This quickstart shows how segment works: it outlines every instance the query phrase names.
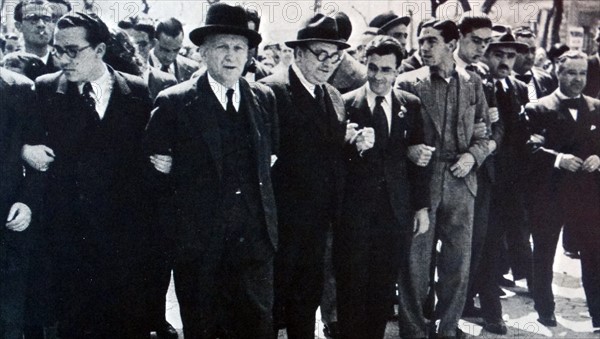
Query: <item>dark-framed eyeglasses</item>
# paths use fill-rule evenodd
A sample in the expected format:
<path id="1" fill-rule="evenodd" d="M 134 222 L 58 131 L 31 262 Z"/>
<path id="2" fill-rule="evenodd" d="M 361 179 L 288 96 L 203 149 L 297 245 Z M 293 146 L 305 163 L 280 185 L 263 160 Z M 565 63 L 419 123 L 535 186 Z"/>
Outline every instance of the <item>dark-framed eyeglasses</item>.
<path id="1" fill-rule="evenodd" d="M 60 58 L 61 57 L 62 57 L 65 53 L 68 57 L 73 59 L 77 57 L 78 53 L 88 48 L 93 47 L 90 45 L 86 45 L 88 46 L 80 47 L 81 48 L 74 46 L 68 46 L 64 48 L 59 46 L 53 46 L 53 48 L 51 52 L 51 54 Z"/>
<path id="2" fill-rule="evenodd" d="M 36 23 L 40 20 L 47 24 L 47 23 L 56 22 L 57 17 L 56 19 L 52 16 L 48 15 L 29 14 L 25 16 L 24 15 L 23 20 L 28 22 L 31 23 Z"/>
<path id="3" fill-rule="evenodd" d="M 336 63 L 340 61 L 341 59 L 341 54 L 338 52 L 334 53 L 330 55 L 325 51 L 321 51 L 318 53 L 312 50 L 310 47 L 306 46 L 307 49 L 316 57 L 318 61 L 323 62 L 329 59 L 332 63 Z"/>

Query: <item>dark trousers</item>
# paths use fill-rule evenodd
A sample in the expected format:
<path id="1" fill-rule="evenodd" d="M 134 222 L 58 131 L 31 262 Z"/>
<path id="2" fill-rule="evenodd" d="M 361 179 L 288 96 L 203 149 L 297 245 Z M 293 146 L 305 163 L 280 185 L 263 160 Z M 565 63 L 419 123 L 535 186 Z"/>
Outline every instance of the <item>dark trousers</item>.
<path id="1" fill-rule="evenodd" d="M 600 267 L 600 251 L 597 246 L 581 246 L 581 253 L 582 280 L 589 311 L 594 327 L 600 327 L 600 273 L 597 268 Z"/>
<path id="2" fill-rule="evenodd" d="M 476 295 L 477 291 L 474 284 L 484 278 L 480 272 L 480 264 L 482 260 L 483 253 L 486 242 L 488 230 L 488 223 L 492 186 L 485 166 L 477 171 L 477 180 L 478 184 L 477 195 L 475 198 L 474 207 L 473 229 L 471 263 L 470 266 L 468 291 L 466 303 L 467 306 L 473 304 L 473 299 Z"/>
<path id="3" fill-rule="evenodd" d="M 0 232 L 0 339 L 14 339 L 21 338 L 23 329 L 28 266 L 28 255 L 27 250 L 23 245 L 24 237 L 27 234 L 10 231 L 5 229 Z"/>
<path id="4" fill-rule="evenodd" d="M 267 234 L 265 226 L 261 221 L 238 202 L 234 207 L 224 212 L 223 222 L 219 225 L 213 225 L 215 229 L 207 247 L 195 253 L 180 253 L 176 259 L 174 272 L 175 286 L 179 303 L 185 338 L 199 339 L 226 338 L 241 338 L 256 339 L 271 338 L 273 330 L 272 314 L 273 310 L 273 248 Z"/>
<path id="5" fill-rule="evenodd" d="M 373 197 L 366 197 L 367 200 L 357 199 L 361 201 L 370 201 L 364 208 L 352 208 L 361 204 L 354 204 L 344 211 L 341 224 L 334 233 L 334 260 L 338 297 L 338 321 L 342 339 L 383 338 L 389 314 L 393 301 L 390 297 L 393 293 L 394 283 L 397 277 L 401 257 L 406 259 L 409 246 L 400 239 L 412 237 L 412 233 L 403 233 L 399 230 L 411 229 L 405 225 L 398 225 L 389 201 L 389 197 L 383 188 Z M 400 254 L 404 249 L 404 256 Z"/>
<path id="6" fill-rule="evenodd" d="M 532 283 L 535 306 L 536 311 L 543 316 L 547 316 L 553 313 L 555 309 L 554 297 L 552 289 L 553 271 L 554 258 L 560 233 L 562 226 L 562 217 L 559 212 L 559 204 L 555 201 L 551 201 L 547 198 L 543 199 L 537 194 L 538 199 L 533 199 L 530 203 L 530 215 L 532 228 L 533 244 L 533 272 Z"/>
<path id="7" fill-rule="evenodd" d="M 314 338 L 315 324 L 315 313 L 318 307 L 322 296 L 324 276 L 324 258 L 327 235 L 327 231 L 331 225 L 331 217 L 329 211 L 322 210 L 311 213 L 306 213 L 304 218 L 298 216 L 288 221 L 280 219 L 279 228 L 279 245 L 275 260 L 275 297 L 274 316 L 277 327 L 284 325 L 287 330 L 287 336 L 291 339 Z"/>
<path id="8" fill-rule="evenodd" d="M 323 323 L 326 324 L 337 322 L 337 308 L 336 283 L 332 259 L 333 230 L 330 230 L 327 235 L 327 239 L 324 262 L 324 287 L 320 305 L 321 317 Z"/>

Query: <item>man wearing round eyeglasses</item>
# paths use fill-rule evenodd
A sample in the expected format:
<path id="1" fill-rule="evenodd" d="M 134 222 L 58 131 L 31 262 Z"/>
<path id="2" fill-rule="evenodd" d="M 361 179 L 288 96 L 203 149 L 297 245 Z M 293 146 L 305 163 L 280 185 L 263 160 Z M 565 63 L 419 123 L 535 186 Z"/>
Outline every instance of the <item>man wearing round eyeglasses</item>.
<path id="1" fill-rule="evenodd" d="M 48 177 L 44 215 L 52 254 L 57 299 L 58 335 L 62 338 L 145 338 L 149 335 L 148 307 L 145 300 L 145 272 L 141 272 L 141 263 L 147 262 L 147 240 L 141 231 L 148 219 L 147 192 L 143 192 L 142 169 L 145 163 L 142 151 L 142 135 L 149 118 L 151 107 L 148 90 L 142 79 L 113 70 L 102 61 L 111 35 L 106 25 L 95 15 L 76 13 L 62 16 L 56 24 L 54 53 L 63 71 L 38 77 L 35 86 L 40 109 L 35 116 L 35 135 L 27 135 L 28 143 L 46 145 L 53 151 L 54 161 L 40 170 L 47 172 Z"/>
<path id="2" fill-rule="evenodd" d="M 323 269 L 326 234 L 339 211 L 342 189 L 342 148 L 346 131 L 344 106 L 340 93 L 326 82 L 339 65 L 342 50 L 350 46 L 341 40 L 335 19 L 317 14 L 298 31 L 297 40 L 285 42 L 288 47 L 294 48 L 295 61 L 287 70 L 260 80 L 272 88 L 277 98 L 280 128 L 280 146 L 272 175 L 279 217 L 279 232 L 280 246 L 275 258 L 275 292 L 274 321 L 278 327 L 287 327 L 288 338 L 314 338 L 316 309 L 319 305 L 323 287 Z"/>
<path id="3" fill-rule="evenodd" d="M 53 38 L 53 34 L 57 19 L 63 14 L 71 9 L 69 4 L 62 0 L 55 0 L 51 1 L 43 0 L 29 0 L 18 3 L 15 7 L 14 16 L 16 28 L 22 33 L 25 45 L 25 51 L 39 57 L 45 66 L 30 76 L 33 80 L 40 75 L 56 72 L 59 68 L 50 52 L 51 48 L 50 44 Z"/>

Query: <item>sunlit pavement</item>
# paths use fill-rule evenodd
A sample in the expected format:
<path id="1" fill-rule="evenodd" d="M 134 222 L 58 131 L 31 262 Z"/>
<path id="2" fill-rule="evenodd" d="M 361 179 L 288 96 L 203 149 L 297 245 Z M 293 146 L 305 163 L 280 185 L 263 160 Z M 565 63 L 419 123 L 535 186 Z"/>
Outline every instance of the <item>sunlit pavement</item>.
<path id="1" fill-rule="evenodd" d="M 480 320 L 471 318 L 461 320 L 460 327 L 469 337 L 496 338 L 545 338 L 549 337 L 566 338 L 600 338 L 600 334 L 594 333 L 585 300 L 585 296 L 581 283 L 581 274 L 580 261 L 565 256 L 561 245 L 563 240 L 559 240 L 559 244 L 555 257 L 553 287 L 556 305 L 556 314 L 558 326 L 554 328 L 547 327 L 537 322 L 537 314 L 534 310 L 533 301 L 528 295 L 525 280 L 518 281 L 515 288 L 505 289 L 506 295 L 502 300 L 503 316 L 508 328 L 508 334 L 504 336 L 497 335 L 483 331 Z M 179 315 L 179 310 L 172 283 L 167 296 L 167 319 L 180 333 L 180 338 L 184 338 L 181 334 L 182 325 Z M 386 331 L 385 339 L 392 339 L 399 338 L 398 323 L 394 321 L 389 321 Z M 323 326 L 320 320 L 320 312 L 316 311 L 317 320 L 315 334 L 315 338 L 322 339 L 327 339 L 323 333 Z M 286 339 L 285 330 L 280 330 L 279 339 Z"/>

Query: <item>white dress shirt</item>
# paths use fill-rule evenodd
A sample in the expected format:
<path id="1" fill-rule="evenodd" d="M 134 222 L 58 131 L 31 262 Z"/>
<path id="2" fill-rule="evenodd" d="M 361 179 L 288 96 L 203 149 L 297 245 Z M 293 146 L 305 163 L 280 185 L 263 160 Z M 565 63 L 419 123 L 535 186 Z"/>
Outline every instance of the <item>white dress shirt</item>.
<path id="1" fill-rule="evenodd" d="M 387 94 L 383 96 L 384 98 L 381 104 L 386 116 L 388 128 L 388 136 L 391 132 L 392 116 L 392 91 L 391 89 Z M 376 105 L 376 97 L 380 95 L 373 92 L 370 88 L 368 83 L 366 84 L 367 98 L 367 102 L 372 114 L 374 110 Z"/>
<path id="2" fill-rule="evenodd" d="M 92 97 L 95 101 L 95 107 L 96 111 L 101 119 L 103 119 L 107 109 L 112 91 L 113 87 L 114 80 L 105 64 L 105 69 L 103 74 L 97 80 L 90 81 L 92 88 Z M 79 93 L 82 94 L 85 82 L 78 85 Z"/>
<path id="3" fill-rule="evenodd" d="M 207 70 L 208 81 L 211 88 L 216 97 L 222 106 L 225 111 L 227 108 L 227 101 L 228 101 L 226 93 L 230 88 L 224 86 L 215 80 L 210 74 Z M 239 81 L 237 81 L 234 86 L 234 94 L 232 99 L 235 110 L 239 112 L 241 97 L 239 83 Z"/>

